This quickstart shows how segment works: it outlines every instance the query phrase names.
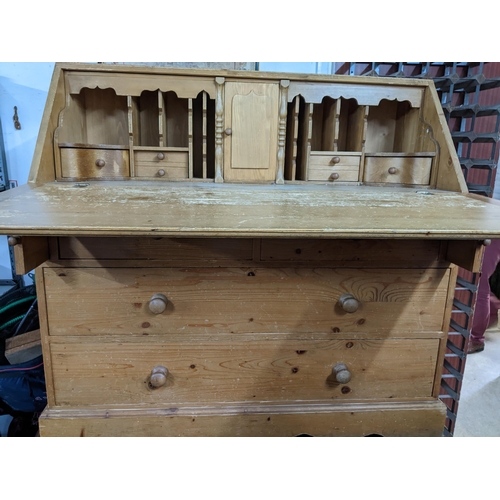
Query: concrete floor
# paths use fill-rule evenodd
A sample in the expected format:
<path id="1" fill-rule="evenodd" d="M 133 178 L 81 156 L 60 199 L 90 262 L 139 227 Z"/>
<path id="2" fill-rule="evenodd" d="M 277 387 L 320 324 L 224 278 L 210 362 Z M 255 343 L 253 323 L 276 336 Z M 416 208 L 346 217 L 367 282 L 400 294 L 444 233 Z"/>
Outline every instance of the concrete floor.
<path id="1" fill-rule="evenodd" d="M 454 437 L 500 437 L 500 329 L 498 324 L 489 328 L 486 333 L 486 341 L 484 351 L 467 356 L 454 433 Z"/>

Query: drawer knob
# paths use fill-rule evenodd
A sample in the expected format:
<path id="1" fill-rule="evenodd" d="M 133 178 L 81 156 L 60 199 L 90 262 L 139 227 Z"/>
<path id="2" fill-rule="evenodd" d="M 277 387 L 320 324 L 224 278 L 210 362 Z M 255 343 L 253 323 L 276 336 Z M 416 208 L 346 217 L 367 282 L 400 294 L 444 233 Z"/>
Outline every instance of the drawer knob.
<path id="1" fill-rule="evenodd" d="M 154 294 L 149 303 L 149 307 L 150 311 L 154 314 L 159 314 L 163 313 L 166 309 L 167 308 L 168 300 L 166 296 L 162 294 Z"/>
<path id="2" fill-rule="evenodd" d="M 391 167 L 388 169 L 388 173 L 392 175 L 396 174 L 398 171 L 399 170 L 395 167 Z"/>
<path id="3" fill-rule="evenodd" d="M 335 377 L 336 381 L 340 384 L 344 384 L 348 383 L 351 379 L 351 374 L 347 367 L 344 363 L 337 363 L 333 368 L 332 372 Z"/>
<path id="4" fill-rule="evenodd" d="M 17 245 L 21 242 L 20 238 L 15 236 L 9 236 L 7 242 L 8 240 L 8 245 L 13 247 Z"/>
<path id="5" fill-rule="evenodd" d="M 157 159 L 160 160 L 164 160 L 165 158 L 165 157 L 164 153 L 158 153 L 157 155 Z"/>
<path id="6" fill-rule="evenodd" d="M 353 295 L 349 294 L 344 294 L 340 296 L 339 300 L 339 304 L 344 311 L 348 313 L 353 313 L 357 311 L 360 305 L 360 303 Z"/>
<path id="7" fill-rule="evenodd" d="M 227 128 L 225 131 L 225 134 L 229 136 L 230 135 L 232 134 L 232 130 L 231 128 Z"/>
<path id="8" fill-rule="evenodd" d="M 168 369 L 165 367 L 160 365 L 154 367 L 151 372 L 149 383 L 152 388 L 158 388 L 164 385 L 167 381 Z"/>
<path id="9" fill-rule="evenodd" d="M 157 174 L 159 174 L 157 175 L 161 177 L 165 176 L 165 171 L 164 169 L 160 169 L 161 170 L 158 170 Z"/>
<path id="10" fill-rule="evenodd" d="M 487 246 L 491 245 L 492 242 L 491 239 L 487 239 L 483 240 L 482 244 L 485 246 Z"/>
<path id="11" fill-rule="evenodd" d="M 96 166 L 100 168 L 104 167 L 105 165 L 105 160 L 101 159 L 97 159 L 95 163 Z"/>
<path id="12" fill-rule="evenodd" d="M 330 182 L 331 181 L 335 181 L 335 180 L 339 179 L 339 174 L 335 172 L 336 173 L 332 173 L 329 177 Z"/>
<path id="13" fill-rule="evenodd" d="M 336 156 L 331 159 L 331 164 L 338 164 L 340 161 L 340 157 Z"/>

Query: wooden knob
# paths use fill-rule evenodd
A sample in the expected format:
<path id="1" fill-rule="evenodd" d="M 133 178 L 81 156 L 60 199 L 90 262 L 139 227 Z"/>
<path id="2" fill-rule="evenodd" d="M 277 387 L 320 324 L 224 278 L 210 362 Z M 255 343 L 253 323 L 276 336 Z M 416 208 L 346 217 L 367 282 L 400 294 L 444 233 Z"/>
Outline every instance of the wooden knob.
<path id="1" fill-rule="evenodd" d="M 353 295 L 349 294 L 345 294 L 341 295 L 338 302 L 339 304 L 345 312 L 349 313 L 353 313 L 357 311 L 360 305 L 360 303 Z"/>
<path id="2" fill-rule="evenodd" d="M 159 174 L 157 175 L 161 177 L 165 176 L 165 171 L 164 169 L 160 169 L 161 170 L 158 170 L 157 174 Z"/>
<path id="3" fill-rule="evenodd" d="M 8 245 L 13 247 L 14 246 L 18 245 L 21 241 L 19 237 L 11 236 L 9 236 L 7 242 L 8 240 Z"/>
<path id="4" fill-rule="evenodd" d="M 336 156 L 332 158 L 330 163 L 334 164 L 338 164 L 340 161 L 340 157 Z"/>
<path id="5" fill-rule="evenodd" d="M 398 171 L 398 169 L 394 167 L 390 167 L 388 170 L 388 173 L 392 175 L 396 174 Z"/>
<path id="6" fill-rule="evenodd" d="M 348 369 L 346 365 L 343 363 L 338 363 L 333 367 L 332 372 L 335 377 L 336 381 L 341 384 L 345 384 L 349 382 L 351 379 L 351 374 Z"/>
<path id="7" fill-rule="evenodd" d="M 165 367 L 160 365 L 154 367 L 151 372 L 149 383 L 152 388 L 158 388 L 166 384 L 168 373 L 168 369 Z"/>
<path id="8" fill-rule="evenodd" d="M 491 245 L 492 242 L 491 239 L 487 239 L 483 240 L 482 244 L 485 246 L 487 246 Z"/>
<path id="9" fill-rule="evenodd" d="M 154 314 L 159 314 L 163 313 L 166 309 L 167 308 L 168 300 L 166 296 L 162 294 L 154 294 L 149 303 L 149 307 L 150 311 Z"/>
<path id="10" fill-rule="evenodd" d="M 157 159 L 160 160 L 164 160 L 165 158 L 165 157 L 164 153 L 158 153 L 157 155 Z"/>
<path id="11" fill-rule="evenodd" d="M 332 181 L 339 179 L 339 174 L 337 173 L 333 173 L 329 176 L 329 180 Z"/>
<path id="12" fill-rule="evenodd" d="M 105 161 L 102 159 L 97 159 L 95 163 L 96 166 L 100 168 L 104 167 L 105 165 Z"/>
<path id="13" fill-rule="evenodd" d="M 229 136 L 230 135 L 232 134 L 232 130 L 231 128 L 227 128 L 225 131 L 225 134 Z"/>

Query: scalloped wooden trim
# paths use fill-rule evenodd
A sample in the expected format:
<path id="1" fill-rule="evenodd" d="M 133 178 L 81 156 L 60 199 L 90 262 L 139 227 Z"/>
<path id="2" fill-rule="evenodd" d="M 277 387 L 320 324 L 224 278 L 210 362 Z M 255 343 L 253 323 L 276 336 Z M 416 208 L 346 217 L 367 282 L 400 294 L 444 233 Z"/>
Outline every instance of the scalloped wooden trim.
<path id="1" fill-rule="evenodd" d="M 377 106 L 383 99 L 402 102 L 407 101 L 415 108 L 421 107 L 423 96 L 423 88 L 396 87 L 358 84 L 325 83 L 291 82 L 289 87 L 288 96 L 288 101 L 291 102 L 296 95 L 300 95 L 309 103 L 321 103 L 323 98 L 328 96 L 334 99 L 338 99 L 342 97 L 346 99 L 356 99 L 358 105 L 362 105 Z"/>

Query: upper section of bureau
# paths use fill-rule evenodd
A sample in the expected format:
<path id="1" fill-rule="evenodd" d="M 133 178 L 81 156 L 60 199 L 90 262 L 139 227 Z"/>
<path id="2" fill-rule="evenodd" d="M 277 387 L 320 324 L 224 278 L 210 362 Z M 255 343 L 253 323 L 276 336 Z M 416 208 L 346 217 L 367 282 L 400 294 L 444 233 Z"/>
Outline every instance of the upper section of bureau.
<path id="1" fill-rule="evenodd" d="M 253 72 L 190 70 L 102 65 L 57 65 L 54 73 L 29 182 L 40 184 L 49 181 L 126 180 L 234 182 L 239 183 L 308 183 L 426 187 L 462 192 L 466 191 L 452 141 L 432 82 L 403 79 L 277 74 Z"/>

